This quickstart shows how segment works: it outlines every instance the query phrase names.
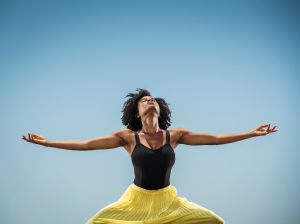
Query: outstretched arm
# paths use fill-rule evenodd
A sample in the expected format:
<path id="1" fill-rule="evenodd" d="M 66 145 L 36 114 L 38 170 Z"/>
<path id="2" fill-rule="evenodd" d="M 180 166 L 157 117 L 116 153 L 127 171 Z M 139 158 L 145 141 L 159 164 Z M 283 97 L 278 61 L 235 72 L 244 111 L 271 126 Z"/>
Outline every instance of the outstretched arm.
<path id="1" fill-rule="evenodd" d="M 113 132 L 112 134 L 87 140 L 74 140 L 54 141 L 48 140 L 45 138 L 39 135 L 35 134 L 29 134 L 28 132 L 28 137 L 23 136 L 23 139 L 29 142 L 42 145 L 49 147 L 62 148 L 62 149 L 73 150 L 86 150 L 105 149 L 109 149 L 119 147 L 124 145 L 123 137 L 122 136 L 125 131 L 124 129 Z"/>
<path id="2" fill-rule="evenodd" d="M 256 128 L 255 129 L 248 132 L 234 133 L 216 135 L 208 134 L 209 133 L 192 132 L 184 128 L 178 128 L 179 132 L 180 130 L 181 136 L 179 139 L 179 144 L 198 145 L 214 145 L 225 144 L 234 142 L 246 139 L 253 137 L 265 135 L 274 132 L 279 131 L 274 129 L 277 127 L 275 126 L 271 129 L 269 124 L 263 124 L 265 125 L 260 125 Z"/>
<path id="3" fill-rule="evenodd" d="M 246 132 L 236 133 L 228 134 L 224 134 L 218 135 L 218 140 L 219 144 L 225 144 L 234 142 L 246 139 L 253 137 L 259 136 L 263 136 L 273 132 L 279 131 L 274 129 L 277 127 L 275 125 L 271 130 L 271 125 L 269 124 L 264 124 L 259 126 L 253 130 Z"/>
<path id="4" fill-rule="evenodd" d="M 177 128 L 178 131 L 180 135 L 178 142 L 179 144 L 194 145 L 217 145 L 218 143 L 217 135 L 207 134 L 209 133 L 197 132 L 193 132 L 185 128 Z"/>
<path id="5" fill-rule="evenodd" d="M 84 141 L 80 140 L 71 140 L 55 141 L 49 140 L 42 136 L 34 133 L 28 133 L 27 137 L 25 136 L 22 137 L 22 139 L 32 143 L 42 145 L 48 147 L 60 148 L 64 149 L 73 150 L 86 150 L 86 145 Z"/>

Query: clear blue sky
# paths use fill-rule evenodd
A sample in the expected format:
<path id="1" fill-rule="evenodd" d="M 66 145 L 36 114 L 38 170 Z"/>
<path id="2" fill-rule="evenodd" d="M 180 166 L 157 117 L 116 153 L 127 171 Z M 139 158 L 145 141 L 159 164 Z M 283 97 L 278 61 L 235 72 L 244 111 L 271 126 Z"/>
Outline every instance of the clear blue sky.
<path id="1" fill-rule="evenodd" d="M 170 105 L 172 112 L 172 127 L 184 127 L 193 131 L 219 134 L 249 131 L 264 123 L 270 123 L 278 126 L 279 131 L 269 135 L 217 146 L 204 145 L 200 146 L 179 145 L 176 149 L 176 162 L 172 171 L 171 182 L 178 190 L 178 195 L 214 211 L 231 224 L 278 224 L 299 222 L 300 168 L 300 153 L 298 140 L 299 110 L 300 6 L 296 1 L 115 1 L 1 1 L 0 6 L 0 60 L 1 140 L 0 163 L 1 182 L 0 189 L 0 223 L 21 224 L 82 224 L 104 206 L 118 199 L 133 180 L 133 168 L 128 153 L 121 147 L 109 150 L 99 150 L 83 152 L 44 147 L 22 141 L 21 136 L 29 132 L 39 134 L 51 140 L 87 139 L 109 134 L 124 127 L 121 122 L 121 111 L 127 92 L 135 92 L 136 88 L 147 88 L 154 97 L 163 97 Z"/>

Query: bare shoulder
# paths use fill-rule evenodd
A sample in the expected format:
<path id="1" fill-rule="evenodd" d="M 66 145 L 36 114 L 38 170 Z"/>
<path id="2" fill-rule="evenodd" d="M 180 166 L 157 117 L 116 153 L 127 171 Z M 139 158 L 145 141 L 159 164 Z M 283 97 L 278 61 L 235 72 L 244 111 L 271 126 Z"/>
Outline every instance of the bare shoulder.
<path id="1" fill-rule="evenodd" d="M 175 145 L 177 146 L 179 143 L 179 141 L 181 137 L 184 133 L 188 131 L 186 128 L 178 127 L 174 128 L 171 128 L 169 129 L 171 138 L 171 140 L 174 144 Z"/>
<path id="2" fill-rule="evenodd" d="M 126 128 L 121 129 L 117 130 L 113 133 L 115 134 L 119 137 L 122 142 L 122 145 L 129 155 L 130 155 L 133 149 L 134 144 L 135 146 L 135 141 L 134 132 L 133 130 Z"/>
<path id="3" fill-rule="evenodd" d="M 175 135 L 179 137 L 183 136 L 181 135 L 189 131 L 187 128 L 179 127 L 175 127 L 177 128 L 170 128 L 170 132 L 171 132 Z"/>
<path id="4" fill-rule="evenodd" d="M 121 128 L 123 129 L 119 129 L 113 132 L 114 134 L 120 138 L 123 144 L 123 146 L 125 146 L 129 144 L 130 142 L 131 137 L 134 133 L 133 131 L 127 128 Z"/>

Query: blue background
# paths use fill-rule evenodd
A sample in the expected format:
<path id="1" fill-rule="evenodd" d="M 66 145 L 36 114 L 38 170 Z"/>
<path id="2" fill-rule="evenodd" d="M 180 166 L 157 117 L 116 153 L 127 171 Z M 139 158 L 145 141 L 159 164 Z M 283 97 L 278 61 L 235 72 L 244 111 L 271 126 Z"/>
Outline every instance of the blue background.
<path id="1" fill-rule="evenodd" d="M 249 131 L 264 123 L 270 123 L 278 127 L 278 132 L 229 144 L 192 146 L 180 144 L 176 149 L 176 162 L 173 168 L 171 181 L 178 191 L 178 195 L 212 210 L 231 224 L 278 224 L 299 222 L 300 164 L 300 155 L 298 139 L 299 107 L 300 6 L 298 1 L 132 1 L 1 1 L 0 18 L 0 63 L 1 138 L 0 165 L 1 182 L 0 189 L 0 223 L 11 224 L 67 224 L 82 224 L 104 206 L 118 199 L 133 180 L 133 170 L 129 155 L 122 147 L 109 150 L 73 151 L 46 147 L 29 143 L 20 138 L 28 133 L 36 133 L 50 140 L 83 140 L 106 135 L 124 127 L 121 122 L 121 111 L 127 92 L 135 92 L 136 88 L 147 88 L 154 97 L 163 97 L 170 105 L 172 112 L 172 127 L 184 127 L 193 131 L 214 134 L 235 133 Z"/>

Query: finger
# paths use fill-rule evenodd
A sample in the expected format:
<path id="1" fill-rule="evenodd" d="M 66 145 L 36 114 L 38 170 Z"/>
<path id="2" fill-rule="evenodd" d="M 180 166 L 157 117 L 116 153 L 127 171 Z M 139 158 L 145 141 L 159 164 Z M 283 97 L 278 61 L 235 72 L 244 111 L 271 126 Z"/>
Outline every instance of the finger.
<path id="1" fill-rule="evenodd" d="M 34 139 L 38 139 L 40 137 L 34 134 L 31 134 L 32 138 Z"/>
<path id="2" fill-rule="evenodd" d="M 32 142 L 33 142 L 33 138 L 31 134 L 29 134 L 30 140 Z"/>
<path id="3" fill-rule="evenodd" d="M 32 138 L 32 143 L 37 143 L 37 140 L 34 138 Z"/>
<path id="4" fill-rule="evenodd" d="M 270 132 L 274 132 L 275 129 L 274 128 L 270 130 Z"/>
<path id="5" fill-rule="evenodd" d="M 35 137 L 39 137 L 39 135 L 35 134 L 32 133 L 31 135 Z"/>
<path id="6" fill-rule="evenodd" d="M 265 127 L 269 125 L 270 124 L 263 124 L 259 127 Z"/>
<path id="7" fill-rule="evenodd" d="M 267 125 L 264 129 L 265 131 L 269 131 L 269 127 L 271 126 Z"/>
<path id="8" fill-rule="evenodd" d="M 265 130 L 268 125 L 262 125 L 257 129 Z"/>
<path id="9" fill-rule="evenodd" d="M 36 134 L 32 134 L 35 140 L 43 140 L 43 136 L 38 135 Z"/>

